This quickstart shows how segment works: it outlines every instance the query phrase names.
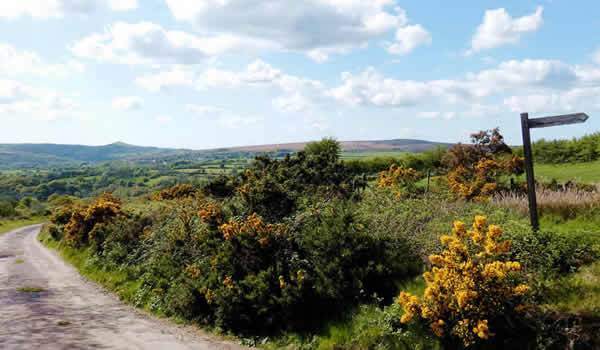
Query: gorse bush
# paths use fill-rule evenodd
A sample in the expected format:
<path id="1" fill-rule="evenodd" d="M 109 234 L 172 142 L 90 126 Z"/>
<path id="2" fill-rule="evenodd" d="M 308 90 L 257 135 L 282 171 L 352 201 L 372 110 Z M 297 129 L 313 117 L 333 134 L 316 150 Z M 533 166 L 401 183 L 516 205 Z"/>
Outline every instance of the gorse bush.
<path id="1" fill-rule="evenodd" d="M 524 308 L 523 297 L 530 290 L 529 286 L 517 282 L 510 274 L 520 272 L 520 264 L 515 261 L 507 261 L 502 258 L 510 250 L 511 241 L 499 241 L 502 234 L 500 227 L 493 225 L 488 226 L 486 217 L 477 216 L 472 229 L 467 231 L 464 223 L 455 221 L 451 236 L 442 236 L 441 241 L 447 248 L 439 255 L 433 255 L 429 258 L 434 265 L 432 272 L 426 272 L 423 276 L 427 284 L 423 300 L 406 292 L 401 292 L 397 302 L 403 306 L 405 313 L 400 320 L 405 323 L 415 319 L 424 321 L 436 336 L 443 338 L 449 347 L 463 346 L 467 347 L 482 342 L 498 334 L 503 337 L 519 330 L 509 329 L 515 322 L 507 322 L 506 318 L 514 318 L 520 309 Z"/>
<path id="2" fill-rule="evenodd" d="M 179 184 L 167 189 L 156 193 L 151 197 L 155 200 L 171 200 L 193 196 L 199 195 L 200 190 L 194 186 L 187 184 Z"/>
<path id="3" fill-rule="evenodd" d="M 214 217 L 224 217 L 225 213 L 214 207 L 201 209 L 189 222 L 179 209 L 159 221 L 161 225 L 147 239 L 152 254 L 143 264 L 144 294 L 140 298 L 150 301 L 165 314 L 197 319 L 203 322 L 238 331 L 261 330 L 272 328 L 309 326 L 318 321 L 325 310 L 335 311 L 350 302 L 364 298 L 374 292 L 391 296 L 397 292 L 393 280 L 413 275 L 419 271 L 420 265 L 400 239 L 389 236 L 372 236 L 364 225 L 354 219 L 353 208 L 342 202 L 333 203 L 311 208 L 284 223 L 270 224 L 257 214 L 223 219 L 220 224 L 214 225 Z M 206 205 L 190 201 L 187 205 L 198 208 Z"/>
<path id="4" fill-rule="evenodd" d="M 377 189 L 392 188 L 396 191 L 396 195 L 399 199 L 404 196 L 409 195 L 415 192 L 415 183 L 422 178 L 422 174 L 411 168 L 405 169 L 402 165 L 398 166 L 394 164 L 386 171 L 382 171 L 380 174 L 379 181 L 377 185 Z"/>
<path id="5" fill-rule="evenodd" d="M 87 244 L 90 239 L 93 239 L 96 230 L 100 229 L 101 225 L 122 214 L 121 209 L 121 201 L 110 194 L 106 193 L 101 196 L 92 204 L 88 206 L 81 206 L 74 209 L 71 214 L 69 221 L 64 228 L 65 238 L 68 243 L 73 246 L 78 246 L 82 244 Z M 57 221 L 62 218 L 56 217 Z"/>

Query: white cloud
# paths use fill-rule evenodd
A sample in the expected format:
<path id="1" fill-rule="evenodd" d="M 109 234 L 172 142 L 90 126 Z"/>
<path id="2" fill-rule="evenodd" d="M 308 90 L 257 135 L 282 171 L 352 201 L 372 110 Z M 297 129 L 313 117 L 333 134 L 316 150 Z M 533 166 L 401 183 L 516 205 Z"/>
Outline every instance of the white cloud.
<path id="1" fill-rule="evenodd" d="M 512 112 L 519 113 L 527 112 L 532 113 L 546 113 L 550 114 L 559 113 L 570 113 L 586 111 L 600 111 L 600 87 L 593 88 L 575 88 L 560 92 L 556 92 L 548 94 L 522 95 L 508 97 L 504 99 L 504 103 Z"/>
<path id="2" fill-rule="evenodd" d="M 406 24 L 407 18 L 405 11 L 398 7 L 395 0 L 312 0 L 298 1 L 288 0 L 268 1 L 242 0 L 232 1 L 214 0 L 200 1 L 178 0 L 164 0 L 177 20 L 194 23 L 200 31 L 216 34 L 230 33 L 235 36 L 242 36 L 267 43 L 274 48 L 304 52 L 311 58 L 319 62 L 325 62 L 331 53 L 344 53 L 356 48 L 363 47 L 373 40 L 380 40 L 396 29 Z"/>
<path id="3" fill-rule="evenodd" d="M 123 96 L 115 98 L 112 102 L 112 107 L 116 110 L 123 111 L 140 110 L 143 106 L 143 99 L 139 97 L 135 96 Z"/>
<path id="4" fill-rule="evenodd" d="M 136 80 L 136 84 L 152 92 L 158 92 L 175 87 L 193 86 L 196 73 L 179 68 L 174 68 L 173 70 L 150 74 L 139 77 Z"/>
<path id="5" fill-rule="evenodd" d="M 469 74 L 468 78 L 477 82 L 488 89 L 498 88 L 532 86 L 561 87 L 575 83 L 577 79 L 577 74 L 574 68 L 564 63 L 554 60 L 534 60 L 526 59 L 520 61 L 514 60 L 503 62 L 495 69 L 485 70 L 477 74 Z"/>
<path id="6" fill-rule="evenodd" d="M 215 119 L 221 126 L 233 129 L 243 127 L 250 127 L 264 120 L 262 117 L 242 116 L 236 113 L 226 109 L 208 105 L 200 105 L 190 104 L 186 106 L 186 111 L 199 115 L 205 116 L 208 115 L 212 117 L 211 119 Z"/>
<path id="7" fill-rule="evenodd" d="M 235 129 L 243 127 L 251 127 L 261 122 L 265 119 L 261 117 L 246 117 L 238 115 L 232 114 L 223 116 L 218 120 L 221 125 L 227 128 Z"/>
<path id="8" fill-rule="evenodd" d="M 188 104 L 185 108 L 187 112 L 203 115 L 209 114 L 216 115 L 226 113 L 226 110 L 222 109 L 222 108 L 206 105 Z"/>
<path id="9" fill-rule="evenodd" d="M 109 0 L 109 4 L 111 8 L 112 9 L 116 11 L 124 11 L 133 10 L 137 8 L 138 7 L 137 0 Z"/>
<path id="10" fill-rule="evenodd" d="M 281 112 L 291 113 L 295 113 L 303 111 L 307 109 L 311 104 L 308 98 L 297 92 L 290 94 L 286 95 L 275 98 L 272 102 L 272 106 L 277 110 Z"/>
<path id="11" fill-rule="evenodd" d="M 404 81 L 391 79 L 383 77 L 375 68 L 369 67 L 362 73 L 355 75 L 347 72 L 341 74 L 342 85 L 332 89 L 327 93 L 334 98 L 351 105 L 363 104 L 382 105 L 402 105 L 406 106 L 416 104 L 432 93 L 426 83 L 413 81 Z"/>
<path id="12" fill-rule="evenodd" d="M 594 53 L 592 57 L 594 63 L 600 65 L 600 49 L 597 49 Z"/>
<path id="13" fill-rule="evenodd" d="M 206 89 L 212 87 L 235 87 L 240 85 L 243 79 L 242 74 L 236 72 L 220 70 L 215 68 L 211 68 L 199 74 L 196 80 L 196 84 L 197 88 L 202 89 Z"/>
<path id="14" fill-rule="evenodd" d="M 452 119 L 456 117 L 456 112 L 440 112 L 436 111 L 434 112 L 420 112 L 419 111 L 418 116 L 423 119 L 443 119 L 448 120 Z"/>
<path id="15" fill-rule="evenodd" d="M 412 52 L 417 47 L 421 45 L 427 45 L 431 44 L 432 40 L 431 34 L 419 24 L 415 25 L 411 25 L 397 29 L 395 37 L 397 41 L 391 44 L 387 47 L 387 51 L 392 54 L 399 55 L 406 55 Z"/>
<path id="16" fill-rule="evenodd" d="M 67 14 L 72 14 L 87 15 L 99 9 L 103 9 L 108 8 L 117 11 L 129 10 L 137 7 L 137 0 L 4 0 L 0 2 L 0 17 L 12 19 L 27 15 L 36 18 L 57 18 L 62 17 Z"/>
<path id="17" fill-rule="evenodd" d="M 76 61 L 72 60 L 64 64 L 45 64 L 37 53 L 29 51 L 20 51 L 11 45 L 0 43 L 0 74 L 7 75 L 30 74 L 45 76 L 53 75 L 61 78 L 65 78 L 76 72 L 82 72 L 86 69 L 82 64 Z"/>
<path id="18" fill-rule="evenodd" d="M 25 118 L 32 118 L 40 120 L 52 120 L 64 117 L 83 119 L 88 119 L 89 115 L 81 110 L 79 103 L 72 98 L 48 89 L 39 88 L 35 88 L 12 80 L 0 79 L 0 115 L 7 116 L 17 116 Z"/>
<path id="19" fill-rule="evenodd" d="M 483 20 L 472 39 L 472 47 L 471 52 L 498 47 L 504 45 L 511 44 L 515 44 L 520 41 L 522 34 L 530 32 L 535 32 L 543 23 L 542 15 L 543 11 L 543 7 L 539 7 L 533 14 L 514 19 L 503 8 L 486 11 Z"/>
<path id="20" fill-rule="evenodd" d="M 466 74 L 465 79 L 420 81 L 392 79 L 384 76 L 371 66 L 360 74 L 342 73 L 340 85 L 327 90 L 326 94 L 342 104 L 400 107 L 422 106 L 430 104 L 455 106 L 461 105 L 465 115 L 497 115 L 501 110 L 486 103 L 487 99 L 498 97 L 503 98 L 506 93 L 528 95 L 534 92 L 543 96 L 586 86 L 593 87 L 600 83 L 600 72 L 569 65 L 559 61 L 547 60 L 512 60 L 500 64 L 495 68 Z M 454 118 L 457 114 L 444 114 L 440 112 L 421 111 L 418 116 L 422 118 Z M 500 107 L 515 106 L 517 101 L 508 101 Z M 566 106 L 567 100 L 556 100 Z"/>
<path id="21" fill-rule="evenodd" d="M 266 48 L 270 45 L 259 40 L 227 34 L 200 36 L 181 31 L 173 31 L 165 30 L 161 25 L 150 22 L 141 22 L 134 24 L 123 22 L 117 22 L 106 29 L 104 33 L 98 33 L 92 34 L 76 42 L 71 48 L 74 54 L 103 62 L 111 62 L 127 64 L 197 64 L 203 62 L 206 58 L 214 55 L 223 54 L 234 49 L 252 51 Z"/>

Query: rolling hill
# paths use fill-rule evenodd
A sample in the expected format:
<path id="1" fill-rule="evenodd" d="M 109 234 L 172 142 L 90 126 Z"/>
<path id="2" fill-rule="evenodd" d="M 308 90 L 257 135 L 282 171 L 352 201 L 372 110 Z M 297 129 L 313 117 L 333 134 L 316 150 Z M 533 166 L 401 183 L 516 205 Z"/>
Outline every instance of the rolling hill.
<path id="1" fill-rule="evenodd" d="M 303 149 L 307 142 L 249 146 L 208 150 L 197 150 L 145 147 L 132 145 L 121 142 L 117 142 L 108 145 L 100 146 L 69 145 L 53 144 L 0 144 L 0 169 L 46 168 L 51 167 L 61 167 L 120 160 L 145 163 L 154 161 L 180 159 L 209 158 L 226 153 L 249 154 L 267 152 L 294 152 Z M 393 140 L 363 141 L 341 141 L 343 151 L 397 151 L 420 152 L 440 145 L 446 148 L 450 144 L 420 140 L 400 139 Z"/>

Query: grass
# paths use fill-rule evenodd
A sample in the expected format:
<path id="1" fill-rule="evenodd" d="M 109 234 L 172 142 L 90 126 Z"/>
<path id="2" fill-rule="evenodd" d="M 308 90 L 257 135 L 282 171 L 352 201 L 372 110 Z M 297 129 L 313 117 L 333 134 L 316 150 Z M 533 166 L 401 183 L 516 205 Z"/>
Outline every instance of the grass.
<path id="1" fill-rule="evenodd" d="M 22 287 L 16 289 L 17 293 L 22 293 L 20 294 L 27 293 L 36 293 L 43 292 L 44 290 L 43 288 L 39 287 Z"/>
<path id="2" fill-rule="evenodd" d="M 554 285 L 554 295 L 551 302 L 544 306 L 550 310 L 560 312 L 567 312 L 591 315 L 595 317 L 600 317 L 600 261 L 591 265 L 584 267 L 578 272 L 556 281 Z"/>
<path id="3" fill-rule="evenodd" d="M 25 226 L 42 223 L 48 220 L 48 217 L 34 217 L 26 219 L 9 220 L 7 219 L 0 219 L 0 235 L 1 235 L 11 230 Z"/>
<path id="4" fill-rule="evenodd" d="M 561 164 L 557 165 L 549 164 L 535 164 L 534 171 L 537 178 L 546 182 L 550 182 L 552 179 L 556 179 L 560 184 L 572 180 L 576 180 L 577 182 L 594 184 L 600 184 L 600 161 L 595 162 L 593 162 L 570 164 Z M 523 175 L 522 180 L 526 179 Z"/>
<path id="5" fill-rule="evenodd" d="M 260 346 L 266 349 L 295 348 L 301 349 L 306 348 L 322 350 L 347 349 L 382 349 L 393 348 L 408 349 L 417 344 L 427 344 L 422 348 L 436 349 L 438 345 L 424 334 L 416 333 L 408 333 L 391 335 L 392 331 L 389 324 L 389 320 L 394 313 L 393 308 L 399 310 L 396 306 L 380 307 L 381 301 L 374 297 L 374 302 L 357 306 L 335 319 L 327 321 L 319 330 L 310 332 L 290 332 L 284 333 L 277 337 L 270 339 L 263 344 L 255 342 L 250 342 L 246 345 Z M 425 287 L 425 282 L 420 276 L 414 279 L 405 281 L 399 284 L 400 289 L 422 297 Z M 396 310 L 396 317 L 402 316 Z"/>
<path id="6" fill-rule="evenodd" d="M 22 259 L 17 259 L 15 262 L 15 264 L 20 264 L 24 263 L 24 260 Z"/>
<path id="7" fill-rule="evenodd" d="M 89 257 L 89 250 L 76 249 L 54 240 L 46 230 L 40 234 L 39 239 L 46 247 L 56 250 L 66 262 L 74 266 L 79 272 L 83 276 L 89 280 L 96 282 L 116 294 L 123 300 L 129 302 L 133 301 L 136 293 L 141 288 L 141 281 L 131 279 L 127 271 L 119 269 L 110 269 L 105 267 L 101 267 L 88 261 Z"/>

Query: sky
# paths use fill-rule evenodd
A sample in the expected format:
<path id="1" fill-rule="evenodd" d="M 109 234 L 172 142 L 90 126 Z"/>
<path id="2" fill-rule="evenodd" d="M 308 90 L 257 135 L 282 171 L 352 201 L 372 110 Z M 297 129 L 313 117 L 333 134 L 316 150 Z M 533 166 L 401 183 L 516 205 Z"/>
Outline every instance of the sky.
<path id="1" fill-rule="evenodd" d="M 197 149 L 316 140 L 326 136 L 342 140 L 372 140 L 410 138 L 449 142 L 468 141 L 468 134 L 498 126 L 510 144 L 521 144 L 520 113 L 529 112 L 530 118 L 585 111 L 591 118 L 584 124 L 532 130 L 533 139 L 570 138 L 600 131 L 600 7 L 598 0 L 423 1 L 413 0 L 0 0 L 0 143 L 40 142 L 99 145 L 120 141 L 138 145 Z"/>

